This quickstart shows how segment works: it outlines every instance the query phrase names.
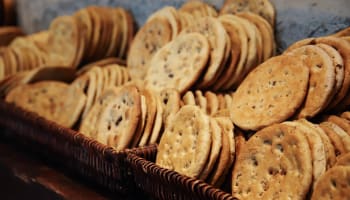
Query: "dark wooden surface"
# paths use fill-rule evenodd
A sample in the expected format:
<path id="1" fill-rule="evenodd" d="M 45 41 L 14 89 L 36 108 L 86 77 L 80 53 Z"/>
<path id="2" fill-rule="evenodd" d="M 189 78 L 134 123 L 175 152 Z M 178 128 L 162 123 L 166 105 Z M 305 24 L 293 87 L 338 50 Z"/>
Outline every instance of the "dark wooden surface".
<path id="1" fill-rule="evenodd" d="M 0 141 L 0 199 L 4 200 L 21 199 L 48 199 L 52 200 L 59 199 L 72 199 L 77 200 L 81 199 L 88 200 L 92 199 L 96 200 L 111 199 L 122 199 L 114 195 L 109 194 L 96 188 L 90 184 L 84 183 L 84 181 L 68 176 L 60 170 L 54 168 L 43 161 L 36 156 L 26 152 L 24 149 L 19 148 L 13 144 L 5 144 L 8 142 Z"/>

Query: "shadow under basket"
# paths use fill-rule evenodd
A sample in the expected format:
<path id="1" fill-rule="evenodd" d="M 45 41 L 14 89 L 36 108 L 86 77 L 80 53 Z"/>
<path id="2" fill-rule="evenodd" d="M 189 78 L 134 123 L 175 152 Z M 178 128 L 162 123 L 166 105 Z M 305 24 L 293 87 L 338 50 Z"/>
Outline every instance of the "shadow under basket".
<path id="1" fill-rule="evenodd" d="M 143 191 L 148 195 L 156 199 L 163 200 L 192 200 L 196 199 L 211 200 L 231 200 L 235 199 L 232 195 L 214 187 L 200 180 L 184 176 L 174 171 L 159 167 L 159 166 L 154 163 L 156 156 L 157 150 L 152 150 L 152 152 L 147 152 L 148 157 L 142 157 L 141 153 L 137 154 L 132 152 L 128 154 L 127 159 L 133 171 L 135 182 L 139 188 Z"/>
<path id="2" fill-rule="evenodd" d="M 136 187 L 131 169 L 126 160 L 128 152 L 132 152 L 135 154 L 148 158 L 153 155 L 147 155 L 147 148 L 154 149 L 157 147 L 153 146 L 122 151 L 118 151 L 89 138 L 78 132 L 71 129 L 65 128 L 41 117 L 34 113 L 26 111 L 13 105 L 0 100 L 0 118 L 1 136 L 13 140 L 18 144 L 31 151 L 43 158 L 66 170 L 70 173 L 77 175 L 90 182 L 113 193 L 117 193 L 126 197 L 135 196 L 139 198 L 143 196 Z"/>

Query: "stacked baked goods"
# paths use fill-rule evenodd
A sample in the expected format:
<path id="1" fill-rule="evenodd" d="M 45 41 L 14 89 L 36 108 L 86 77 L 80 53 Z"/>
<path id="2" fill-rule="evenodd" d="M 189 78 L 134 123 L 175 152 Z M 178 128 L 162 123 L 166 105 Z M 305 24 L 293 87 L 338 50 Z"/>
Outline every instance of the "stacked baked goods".
<path id="1" fill-rule="evenodd" d="M 34 112 L 61 125 L 79 130 L 84 135 L 119 150 L 158 143 L 158 150 L 155 162 L 158 166 L 176 171 L 183 175 L 202 180 L 219 188 L 223 188 L 239 199 L 318 199 L 323 197 L 348 195 L 350 141 L 350 115 L 348 111 L 350 104 L 350 28 L 330 36 L 306 39 L 295 43 L 280 55 L 275 56 L 274 26 L 275 22 L 275 12 L 270 1 L 227 0 L 220 11 L 205 3 L 198 1 L 189 1 L 179 8 L 165 7 L 152 14 L 138 31 L 134 31 L 132 16 L 124 9 L 91 6 L 80 10 L 71 16 L 58 17 L 52 22 L 49 30 L 40 36 L 28 36 L 15 39 L 0 55 L 0 77 L 6 77 L 0 84 L 0 94 L 7 101 Z M 52 68 L 41 68 L 27 71 L 40 64 Z"/>
<path id="2" fill-rule="evenodd" d="M 1 49 L 0 56 L 0 79 L 16 73 L 40 67 L 54 67 L 61 66 L 73 68 L 81 67 L 85 64 L 105 58 L 114 57 L 125 59 L 129 46 L 134 34 L 134 23 L 132 15 L 126 10 L 122 8 L 111 8 L 96 6 L 90 6 L 76 12 L 71 16 L 60 16 L 53 20 L 48 30 L 23 37 L 18 37 L 24 34 L 19 29 L 10 27 L 0 28 L 0 44 L 9 45 Z M 106 13 L 111 16 L 106 18 Z"/>
<path id="3" fill-rule="evenodd" d="M 275 49 L 274 35 L 273 25 L 269 23 L 266 19 L 252 12 L 241 12 L 236 15 L 228 14 L 220 15 L 210 6 L 204 3 L 190 1 L 177 10 L 173 7 L 166 7 L 159 10 L 150 16 L 145 24 L 137 33 L 134 40 L 131 45 L 127 60 L 127 64 L 132 80 L 143 80 L 146 86 L 156 90 L 170 87 L 178 89 L 182 94 L 187 90 L 195 88 L 205 90 L 222 91 L 235 89 L 249 71 L 268 58 L 274 55 Z M 198 10 L 198 12 L 192 12 L 192 10 Z M 182 76 L 185 72 L 186 76 Z"/>

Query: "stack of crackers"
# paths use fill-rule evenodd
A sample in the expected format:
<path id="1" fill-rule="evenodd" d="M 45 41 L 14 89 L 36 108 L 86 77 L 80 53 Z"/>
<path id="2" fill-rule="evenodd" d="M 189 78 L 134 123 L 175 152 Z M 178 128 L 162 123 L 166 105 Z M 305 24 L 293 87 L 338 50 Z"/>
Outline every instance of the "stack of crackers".
<path id="1" fill-rule="evenodd" d="M 0 46 L 7 46 L 0 49 L 0 80 L 15 73 L 29 70 L 40 67 L 55 67 L 62 66 L 76 69 L 84 64 L 106 58 L 115 57 L 124 60 L 134 34 L 134 22 L 133 18 L 129 12 L 122 8 L 112 8 L 91 6 L 78 11 L 71 16 L 60 16 L 53 20 L 48 30 L 23 37 L 18 37 L 24 34 L 19 28 L 8 27 L 0 28 Z"/>
<path id="2" fill-rule="evenodd" d="M 181 6 L 177 11 L 174 7 L 166 7 L 159 10 L 150 16 L 144 26 L 138 31 L 132 44 L 128 56 L 127 63 L 132 79 L 145 81 L 146 86 L 155 90 L 161 90 L 169 87 L 178 89 L 182 94 L 186 91 L 193 88 L 216 91 L 231 90 L 236 88 L 248 72 L 265 60 L 274 55 L 275 49 L 273 23 L 258 15 L 254 9 L 249 9 L 234 14 L 226 14 L 230 12 L 223 11 L 221 15 L 211 6 L 202 2 L 196 1 L 190 1 Z M 274 19 L 274 9 L 269 15 L 270 19 Z"/>
<path id="3" fill-rule="evenodd" d="M 249 74 L 235 92 L 231 109 L 231 116 L 232 120 L 236 125 L 245 130 L 258 130 L 274 123 L 279 123 L 291 118 L 305 118 L 312 119 L 322 112 L 327 111 L 338 112 L 347 109 L 350 104 L 350 76 L 349 72 L 350 62 L 350 42 L 344 37 L 329 36 L 318 38 L 311 38 L 300 41 L 292 45 L 281 55 L 270 59 L 260 65 Z"/>

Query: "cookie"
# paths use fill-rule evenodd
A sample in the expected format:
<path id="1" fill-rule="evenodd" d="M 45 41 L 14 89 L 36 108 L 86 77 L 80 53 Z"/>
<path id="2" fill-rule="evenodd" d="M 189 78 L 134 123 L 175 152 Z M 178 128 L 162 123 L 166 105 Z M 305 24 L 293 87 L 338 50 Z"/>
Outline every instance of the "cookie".
<path id="1" fill-rule="evenodd" d="M 319 179 L 313 192 L 311 198 L 312 200 L 333 199 L 335 200 L 348 199 L 350 198 L 350 188 L 349 184 L 350 180 L 350 167 L 346 166 L 336 166 L 331 169 Z"/>
<path id="2" fill-rule="evenodd" d="M 232 182 L 232 193 L 235 198 L 242 199 L 271 199 L 275 198 L 282 199 L 305 199 L 306 196 L 312 183 L 312 159 L 309 145 L 304 134 L 294 127 L 283 124 L 275 124 L 259 131 L 252 136 L 244 145 L 237 157 L 233 171 Z M 270 157 L 275 159 L 265 159 Z"/>
<path id="3" fill-rule="evenodd" d="M 132 79 L 139 79 L 143 80 L 146 74 L 150 64 L 152 58 L 157 51 L 166 44 L 172 39 L 172 31 L 170 23 L 166 19 L 160 18 L 156 18 L 150 21 L 149 21 L 137 32 L 133 41 L 130 47 L 127 58 L 127 65 L 130 75 Z"/>
<path id="4" fill-rule="evenodd" d="M 209 156 L 212 141 L 211 140 L 209 121 L 209 117 L 196 106 L 183 106 L 174 117 L 172 123 L 166 128 L 160 141 L 156 158 L 156 164 L 162 167 L 176 171 L 187 176 L 197 178 L 204 167 Z"/>
<path id="5" fill-rule="evenodd" d="M 299 58 L 293 56 L 283 55 L 269 59 L 253 70 L 244 80 L 233 95 L 233 105 L 231 108 L 232 116 L 232 120 L 236 125 L 245 130 L 257 130 L 274 123 L 282 122 L 292 116 L 304 101 L 309 80 L 309 70 Z"/>
<path id="6" fill-rule="evenodd" d="M 130 144 L 134 135 L 140 120 L 141 120 L 141 100 L 139 92 L 137 88 L 132 86 L 125 86 L 117 91 L 116 97 L 107 102 L 105 106 L 102 109 L 100 118 L 98 122 L 98 133 L 97 140 L 102 143 L 113 147 L 117 150 L 122 150 L 128 147 Z"/>
<path id="7" fill-rule="evenodd" d="M 204 69 L 209 57 L 209 46 L 208 41 L 205 36 L 204 36 L 199 33 L 190 33 L 188 34 L 182 34 L 159 50 L 153 57 L 145 78 L 145 84 L 147 88 L 150 88 L 156 91 L 160 91 L 166 88 L 176 88 L 181 94 L 190 89 L 199 77 Z"/>
<path id="8" fill-rule="evenodd" d="M 297 114 L 297 118 L 309 118 L 313 117 L 322 111 L 322 110 L 332 97 L 332 93 L 335 83 L 335 69 L 332 62 L 331 58 L 325 51 L 318 47 L 313 45 L 307 45 L 295 49 L 287 53 L 292 55 L 297 56 L 305 62 L 305 67 L 308 67 L 310 71 L 309 85 L 307 95 L 305 101 L 300 109 Z"/>

